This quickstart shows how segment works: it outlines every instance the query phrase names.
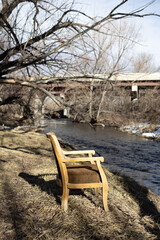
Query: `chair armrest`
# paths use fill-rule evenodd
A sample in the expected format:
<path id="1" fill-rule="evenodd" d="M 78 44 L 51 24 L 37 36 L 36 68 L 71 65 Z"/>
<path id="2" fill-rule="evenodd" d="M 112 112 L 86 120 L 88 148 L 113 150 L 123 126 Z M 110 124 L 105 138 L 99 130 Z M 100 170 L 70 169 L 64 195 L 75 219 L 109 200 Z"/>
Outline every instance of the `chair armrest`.
<path id="1" fill-rule="evenodd" d="M 67 155 L 74 154 L 72 155 L 77 154 L 87 154 L 92 153 L 90 154 L 95 154 L 95 151 L 93 150 L 76 150 L 72 151 L 63 151 L 64 156 L 65 155 Z"/>
<path id="2" fill-rule="evenodd" d="M 65 158 L 60 160 L 60 161 L 65 162 L 80 162 L 95 161 L 99 161 L 104 162 L 104 158 L 102 157 L 84 157 L 80 158 L 78 157 L 76 158 Z"/>

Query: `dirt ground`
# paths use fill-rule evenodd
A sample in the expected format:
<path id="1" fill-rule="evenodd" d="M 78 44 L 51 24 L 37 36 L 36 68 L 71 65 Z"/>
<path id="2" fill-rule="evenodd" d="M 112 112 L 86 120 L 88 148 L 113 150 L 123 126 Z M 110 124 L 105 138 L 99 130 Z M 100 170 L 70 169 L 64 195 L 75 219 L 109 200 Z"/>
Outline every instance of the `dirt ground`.
<path id="1" fill-rule="evenodd" d="M 56 184 L 56 177 L 57 171 L 52 152 L 49 140 L 43 134 L 33 131 L 16 130 L 6 131 L 0 132 L 0 221 L 0 240 L 17 240 L 21 239 L 26 240 L 70 240 L 77 239 L 88 240 L 92 239 L 97 240 L 109 239 L 118 240 L 125 239 L 148 240 L 160 239 L 160 197 L 151 192 L 150 190 L 138 184 L 131 178 L 117 174 L 113 174 L 104 168 L 109 184 L 109 193 L 108 197 L 109 211 L 104 213 L 102 202 L 102 194 L 95 196 L 93 190 L 71 190 L 69 198 L 69 209 L 67 213 L 63 212 L 60 207 L 61 191 Z"/>

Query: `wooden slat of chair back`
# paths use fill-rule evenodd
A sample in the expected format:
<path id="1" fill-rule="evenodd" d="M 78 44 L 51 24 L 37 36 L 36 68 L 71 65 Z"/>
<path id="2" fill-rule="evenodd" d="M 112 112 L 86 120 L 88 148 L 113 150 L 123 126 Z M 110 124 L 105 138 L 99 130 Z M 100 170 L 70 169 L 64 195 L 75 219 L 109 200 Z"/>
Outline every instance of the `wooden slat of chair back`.
<path id="1" fill-rule="evenodd" d="M 62 149 L 56 136 L 55 133 L 52 132 L 52 133 L 47 134 L 47 135 L 50 139 L 54 149 L 58 162 L 59 161 L 63 159 L 64 159 L 65 156 L 64 155 Z"/>
<path id="2" fill-rule="evenodd" d="M 64 155 L 58 140 L 55 134 L 52 132 L 53 133 L 48 133 L 47 136 L 50 140 L 52 145 L 52 148 L 55 159 L 58 172 L 58 179 L 62 180 L 62 177 L 60 167 L 60 160 L 64 158 Z"/>

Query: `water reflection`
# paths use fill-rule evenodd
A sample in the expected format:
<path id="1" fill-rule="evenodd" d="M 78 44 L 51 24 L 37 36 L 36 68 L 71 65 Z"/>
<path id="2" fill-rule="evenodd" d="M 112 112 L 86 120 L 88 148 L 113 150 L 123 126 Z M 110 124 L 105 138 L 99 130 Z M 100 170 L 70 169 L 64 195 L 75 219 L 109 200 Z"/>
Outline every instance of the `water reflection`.
<path id="1" fill-rule="evenodd" d="M 132 177 L 137 181 L 142 184 L 149 188 L 154 192 L 160 196 L 160 142 L 149 140 L 117 131 L 115 128 L 102 127 L 98 126 L 94 128 L 87 124 L 82 124 L 74 123 L 68 120 L 45 120 L 44 123 L 45 127 L 44 132 L 54 131 L 57 135 L 65 141 L 82 149 L 83 148 L 94 149 L 100 155 L 104 156 L 106 165 L 109 170 L 113 171 L 117 171 Z"/>

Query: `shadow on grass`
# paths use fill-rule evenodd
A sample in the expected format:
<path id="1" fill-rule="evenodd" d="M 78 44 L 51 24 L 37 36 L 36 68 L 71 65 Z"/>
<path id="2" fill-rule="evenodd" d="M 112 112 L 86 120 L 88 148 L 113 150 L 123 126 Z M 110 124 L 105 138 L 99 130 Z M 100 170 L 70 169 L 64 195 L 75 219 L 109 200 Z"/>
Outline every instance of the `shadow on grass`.
<path id="1" fill-rule="evenodd" d="M 10 234 L 8 232 L 10 231 L 6 231 L 7 236 L 8 234 L 8 238 L 4 238 L 7 239 L 12 239 L 10 238 L 12 234 L 13 239 L 22 239 L 26 237 L 26 235 L 23 230 L 20 224 L 18 223 L 24 223 L 24 220 L 20 210 L 21 208 L 20 202 L 18 202 L 16 198 L 16 194 L 13 190 L 11 186 L 10 186 L 8 182 L 9 182 L 7 178 L 6 177 L 6 181 L 4 185 L 3 184 L 4 195 L 6 200 L 8 211 L 8 216 L 7 216 L 11 221 L 11 223 L 13 227 L 14 232 L 12 232 L 12 227 Z M 8 230 L 7 228 L 6 226 L 6 230 Z"/>
<path id="2" fill-rule="evenodd" d="M 56 180 L 52 180 L 46 181 L 41 177 L 45 176 L 49 176 L 54 175 L 52 176 L 57 176 L 57 174 L 46 174 L 32 175 L 22 172 L 18 175 L 26 181 L 33 186 L 37 186 L 39 187 L 41 191 L 43 191 L 47 192 L 48 195 L 53 195 L 55 198 L 57 203 L 60 204 L 61 204 L 62 188 L 60 188 L 57 184 Z M 83 191 L 82 191 L 79 189 L 74 190 L 72 189 L 70 193 L 70 195 L 84 195 Z"/>
<path id="3" fill-rule="evenodd" d="M 149 191 L 146 187 L 139 184 L 131 178 L 127 176 L 123 176 L 123 182 L 125 190 L 130 194 L 139 205 L 140 209 L 140 213 L 141 217 L 148 216 L 153 219 L 156 224 L 155 224 L 154 228 L 147 228 L 147 230 L 148 230 L 154 234 L 157 235 L 158 239 L 160 239 L 160 229 L 158 225 L 159 223 L 160 225 L 160 213 L 154 203 L 148 198 L 149 192 Z"/>
<path id="4" fill-rule="evenodd" d="M 138 201 L 138 203 L 140 207 L 141 215 L 142 217 L 146 215 L 150 216 L 153 220 L 157 222 L 157 223 L 160 222 L 160 213 L 157 209 L 153 202 L 152 201 L 148 199 L 149 190 L 146 187 L 139 184 L 135 181 L 129 177 L 125 176 L 123 176 L 123 179 L 125 188 L 130 195 L 134 198 L 137 203 Z"/>
<path id="5" fill-rule="evenodd" d="M 23 147 L 11 147 L 3 146 L 3 145 L 0 147 L 8 150 L 13 150 L 23 152 L 21 153 L 34 154 L 44 156 L 48 156 L 47 152 L 46 154 L 42 153 L 42 150 L 46 150 L 45 151 L 47 150 L 45 148 L 41 148 L 41 151 L 39 150 L 40 148 L 38 147 L 34 148 L 36 147 L 32 148 L 34 147 L 25 147 L 27 146 Z M 50 152 L 52 151 L 47 149 L 48 152 Z"/>
<path id="6" fill-rule="evenodd" d="M 58 187 L 56 181 L 57 180 L 52 180 L 46 181 L 41 177 L 43 176 L 52 175 L 54 176 L 58 174 L 50 174 L 32 175 L 22 172 L 18 175 L 26 181 L 33 186 L 38 186 L 42 192 L 43 191 L 47 192 L 47 194 L 52 195 L 56 198 L 57 203 L 61 204 L 60 203 L 60 200 L 59 195 L 61 195 L 61 188 Z"/>
<path id="7" fill-rule="evenodd" d="M 0 160 L 0 162 L 6 162 L 8 161 L 2 160 Z"/>

